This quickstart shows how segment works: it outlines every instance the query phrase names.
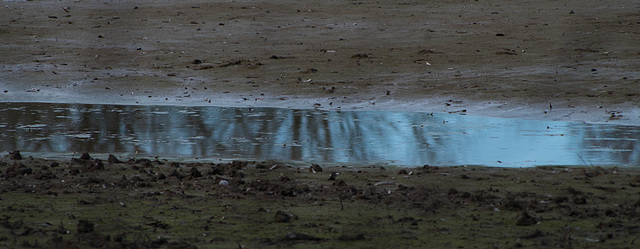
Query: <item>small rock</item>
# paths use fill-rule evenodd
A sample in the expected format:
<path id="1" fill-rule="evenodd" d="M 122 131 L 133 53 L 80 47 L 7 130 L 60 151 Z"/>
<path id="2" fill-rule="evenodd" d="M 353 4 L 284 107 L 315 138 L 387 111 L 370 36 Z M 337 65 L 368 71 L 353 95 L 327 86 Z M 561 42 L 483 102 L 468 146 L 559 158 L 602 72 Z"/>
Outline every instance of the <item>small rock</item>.
<path id="1" fill-rule="evenodd" d="M 351 58 L 360 59 L 364 58 L 368 58 L 370 56 L 367 54 L 360 53 L 358 54 L 352 55 Z"/>
<path id="2" fill-rule="evenodd" d="M 366 240 L 365 236 L 363 234 L 359 234 L 354 236 L 350 235 L 344 235 L 344 234 L 337 238 L 337 240 L 342 241 L 351 241 Z"/>
<path id="3" fill-rule="evenodd" d="M 561 203 L 566 202 L 570 199 L 568 197 L 564 196 L 559 196 L 554 198 L 553 197 L 553 202 L 556 203 Z"/>
<path id="4" fill-rule="evenodd" d="M 336 180 L 336 177 L 340 174 L 337 172 L 333 172 L 328 179 L 329 180 Z"/>
<path id="5" fill-rule="evenodd" d="M 77 226 L 77 232 L 80 233 L 89 233 L 94 231 L 94 223 L 91 222 L 86 220 L 79 220 Z"/>
<path id="6" fill-rule="evenodd" d="M 288 214 L 282 211 L 277 211 L 276 215 L 275 213 L 274 221 L 280 223 L 290 222 L 291 220 L 291 215 Z"/>
<path id="7" fill-rule="evenodd" d="M 459 193 L 459 192 L 458 190 L 454 188 L 450 188 L 448 191 L 448 195 L 455 195 Z"/>
<path id="8" fill-rule="evenodd" d="M 82 154 L 80 158 L 82 160 L 90 160 L 91 158 L 89 154 L 89 153 L 86 152 Z"/>
<path id="9" fill-rule="evenodd" d="M 6 169 L 5 174 L 9 178 L 33 174 L 33 170 L 23 164 L 17 165 L 14 164 L 14 165 Z"/>
<path id="10" fill-rule="evenodd" d="M 109 154 L 108 159 L 108 163 L 111 164 L 118 163 L 122 163 L 117 157 L 112 154 Z"/>
<path id="11" fill-rule="evenodd" d="M 538 220 L 530 215 L 526 210 L 523 210 L 517 215 L 516 220 L 516 225 L 521 226 L 529 226 L 534 225 L 538 223 Z"/>
<path id="12" fill-rule="evenodd" d="M 11 230 L 18 229 L 22 228 L 24 224 L 24 222 L 23 220 L 19 220 L 12 222 L 10 222 L 9 223 L 8 218 L 3 220 L 3 224 L 2 224 L 4 228 L 11 229 Z"/>
<path id="13" fill-rule="evenodd" d="M 159 173 L 156 178 L 159 180 L 163 180 L 167 178 L 165 174 L 161 173 Z"/>
<path id="14" fill-rule="evenodd" d="M 202 175 L 200 171 L 196 168 L 191 168 L 191 169 L 190 173 L 191 177 L 201 177 Z"/>
<path id="15" fill-rule="evenodd" d="M 334 182 L 333 185 L 336 186 L 347 186 L 346 182 L 343 180 L 338 180 Z"/>
<path id="16" fill-rule="evenodd" d="M 91 171 L 104 170 L 104 165 L 101 160 L 97 159 L 96 159 L 94 163 L 88 163 L 88 166 L 85 165 L 86 171 Z"/>
<path id="17" fill-rule="evenodd" d="M 286 234 L 285 239 L 286 240 L 309 240 L 318 241 L 322 239 L 320 238 L 306 234 L 300 233 L 293 232 Z"/>
<path id="18" fill-rule="evenodd" d="M 322 169 L 322 167 L 321 167 L 317 164 L 312 164 L 311 168 L 310 166 L 310 171 L 314 173 L 320 172 L 324 171 Z"/>
<path id="19" fill-rule="evenodd" d="M 177 178 L 179 179 L 182 179 L 184 176 L 178 172 L 179 171 L 174 169 L 174 171 L 170 174 L 169 175 L 171 178 L 172 176 Z"/>
<path id="20" fill-rule="evenodd" d="M 580 197 L 576 197 L 573 201 L 574 204 L 581 205 L 586 204 L 587 202 L 586 198 L 582 196 L 578 196 Z"/>
<path id="21" fill-rule="evenodd" d="M 323 86 L 323 91 L 326 93 L 334 93 L 336 89 L 335 87 L 328 88 L 324 87 Z"/>
<path id="22" fill-rule="evenodd" d="M 9 153 L 11 161 L 12 160 L 19 160 L 23 159 L 20 153 L 20 151 L 14 151 Z"/>
<path id="23" fill-rule="evenodd" d="M 536 230 L 536 231 L 532 233 L 521 237 L 523 239 L 534 239 L 536 238 L 545 236 L 545 235 L 542 231 L 538 230 Z"/>
<path id="24" fill-rule="evenodd" d="M 224 186 L 228 186 L 229 184 L 230 183 L 226 180 L 220 180 L 219 185 Z"/>

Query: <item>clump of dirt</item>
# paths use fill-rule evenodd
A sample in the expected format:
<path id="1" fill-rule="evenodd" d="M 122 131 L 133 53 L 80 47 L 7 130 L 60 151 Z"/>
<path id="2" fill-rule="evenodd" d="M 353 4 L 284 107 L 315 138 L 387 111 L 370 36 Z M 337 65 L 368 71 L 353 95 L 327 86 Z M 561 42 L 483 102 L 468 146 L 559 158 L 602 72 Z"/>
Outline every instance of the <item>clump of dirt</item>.
<path id="1" fill-rule="evenodd" d="M 279 247 L 298 246 L 307 248 L 382 247 L 421 247 L 428 243 L 431 247 L 454 248 L 482 244 L 501 248 L 524 247 L 587 247 L 619 248 L 633 246 L 636 242 L 639 218 L 640 198 L 634 198 L 640 189 L 640 171 L 633 169 L 594 167 L 584 168 L 541 167 L 535 168 L 441 167 L 400 168 L 373 166 L 322 166 L 310 163 L 308 167 L 293 167 L 282 163 L 237 161 L 227 162 L 174 162 L 158 159 L 119 159 L 111 154 L 104 162 L 87 154 L 64 161 L 53 161 L 30 157 L 21 159 L 14 158 L 15 151 L 0 159 L 0 246 L 12 248 L 140 248 Z"/>

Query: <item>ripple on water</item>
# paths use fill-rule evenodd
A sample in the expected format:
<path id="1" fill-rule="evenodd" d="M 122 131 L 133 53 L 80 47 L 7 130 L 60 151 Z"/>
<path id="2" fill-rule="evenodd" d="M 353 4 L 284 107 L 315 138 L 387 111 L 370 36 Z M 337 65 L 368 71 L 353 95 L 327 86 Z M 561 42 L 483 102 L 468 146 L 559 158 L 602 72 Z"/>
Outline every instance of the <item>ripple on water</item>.
<path id="1" fill-rule="evenodd" d="M 0 111 L 0 151 L 18 150 L 36 153 L 67 153 L 71 151 L 88 151 L 96 153 L 138 153 L 137 157 L 165 155 L 196 158 L 243 158 L 303 161 L 318 163 L 377 163 L 412 166 L 433 165 L 482 165 L 508 167 L 517 167 L 541 165 L 614 165 L 640 166 L 640 149 L 637 144 L 640 137 L 640 127 L 479 117 L 455 114 L 438 114 L 409 112 L 333 111 L 262 108 L 228 108 L 204 107 L 147 106 L 17 103 L 7 103 Z"/>

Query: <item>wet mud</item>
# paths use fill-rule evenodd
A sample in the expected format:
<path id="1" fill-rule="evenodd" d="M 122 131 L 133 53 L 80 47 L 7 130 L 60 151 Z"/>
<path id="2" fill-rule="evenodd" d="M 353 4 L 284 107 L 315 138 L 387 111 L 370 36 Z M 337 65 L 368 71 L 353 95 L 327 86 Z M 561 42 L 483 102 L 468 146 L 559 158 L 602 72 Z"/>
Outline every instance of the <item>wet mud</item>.
<path id="1" fill-rule="evenodd" d="M 306 167 L 292 167 L 286 163 L 273 161 L 193 162 L 173 162 L 157 158 L 124 159 L 115 157 L 95 158 L 86 153 L 64 160 L 45 160 L 13 152 L 4 155 L 0 162 L 0 246 L 11 248 L 266 248 L 296 247 L 301 248 L 390 247 L 397 248 L 422 247 L 427 244 L 434 248 L 472 248 L 476 245 L 491 245 L 495 248 L 633 248 L 637 246 L 640 214 L 640 170 L 596 166 L 580 168 L 552 167 L 521 168 L 461 167 L 442 167 L 428 166 L 409 168 L 370 166 L 326 166 L 310 164 Z"/>
<path id="2" fill-rule="evenodd" d="M 190 0 L 177 2 L 139 1 L 109 2 L 35 1 L 4 1 L 0 13 L 0 101 L 76 103 L 194 105 L 280 107 L 356 110 L 402 110 L 432 112 L 459 112 L 464 110 L 471 115 L 481 115 L 571 121 L 608 122 L 635 124 L 640 123 L 640 75 L 637 64 L 640 24 L 637 19 L 638 2 L 634 0 L 598 1 L 569 0 L 565 1 L 389 1 L 295 1 L 283 0 L 264 2 L 237 1 L 219 2 Z"/>

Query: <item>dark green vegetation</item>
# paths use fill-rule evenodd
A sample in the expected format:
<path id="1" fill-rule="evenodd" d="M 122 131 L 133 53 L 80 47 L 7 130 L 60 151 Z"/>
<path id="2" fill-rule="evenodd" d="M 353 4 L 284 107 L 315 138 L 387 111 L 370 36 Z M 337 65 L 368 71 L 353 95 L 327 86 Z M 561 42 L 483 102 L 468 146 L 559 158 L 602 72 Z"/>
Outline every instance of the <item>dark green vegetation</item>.
<path id="1" fill-rule="evenodd" d="M 510 248 L 635 248 L 639 245 L 640 174 L 637 170 L 598 167 L 576 168 L 547 167 L 518 169 L 459 167 L 386 168 L 374 166 L 366 167 L 311 167 L 299 168 L 276 162 L 179 163 L 155 159 L 139 159 L 120 162 L 114 156 L 103 161 L 86 155 L 66 161 L 53 161 L 30 158 L 19 159 L 13 154 L 0 160 L 0 248 L 263 248 L 267 247 L 334 248 Z"/>

